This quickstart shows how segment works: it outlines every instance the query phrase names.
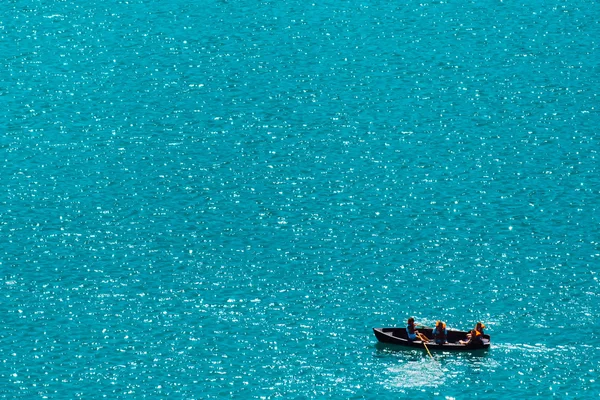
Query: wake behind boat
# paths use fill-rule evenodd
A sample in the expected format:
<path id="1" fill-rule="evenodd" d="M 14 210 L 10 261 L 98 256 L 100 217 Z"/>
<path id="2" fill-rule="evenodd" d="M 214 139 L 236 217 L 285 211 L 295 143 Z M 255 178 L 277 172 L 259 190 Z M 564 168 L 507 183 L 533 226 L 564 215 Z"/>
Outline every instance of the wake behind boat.
<path id="1" fill-rule="evenodd" d="M 425 349 L 425 345 L 431 350 L 458 351 L 487 350 L 490 346 L 490 336 L 486 334 L 482 335 L 482 339 L 480 343 L 461 344 L 460 341 L 466 341 L 468 332 L 464 331 L 452 330 L 447 330 L 447 339 L 448 343 L 442 344 L 438 344 L 433 341 L 432 328 L 420 328 L 417 330 L 431 341 L 425 343 L 421 340 L 409 340 L 405 327 L 389 327 L 387 328 L 372 328 L 379 342 L 417 348 Z"/>

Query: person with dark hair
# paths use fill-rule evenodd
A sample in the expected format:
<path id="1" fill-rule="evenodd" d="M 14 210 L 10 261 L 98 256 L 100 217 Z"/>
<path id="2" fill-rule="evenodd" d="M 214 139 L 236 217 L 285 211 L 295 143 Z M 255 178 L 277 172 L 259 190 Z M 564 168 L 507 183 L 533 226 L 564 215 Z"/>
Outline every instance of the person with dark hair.
<path id="1" fill-rule="evenodd" d="M 477 329 L 472 329 L 468 335 L 467 336 L 467 340 L 460 340 L 459 343 L 466 345 L 478 345 L 478 346 L 483 344 L 482 337 L 482 333 L 476 330 Z"/>
<path id="2" fill-rule="evenodd" d="M 471 339 L 472 335 L 473 330 L 474 331 L 478 334 L 475 335 L 480 337 L 480 339 L 483 337 L 484 333 L 485 325 L 481 322 L 477 322 L 477 323 L 474 329 L 468 334 L 467 335 L 467 339 Z"/>
<path id="3" fill-rule="evenodd" d="M 416 330 L 414 318 L 410 317 L 407 322 L 406 333 L 407 331 L 407 336 L 409 340 L 413 341 L 418 339 L 419 332 Z"/>

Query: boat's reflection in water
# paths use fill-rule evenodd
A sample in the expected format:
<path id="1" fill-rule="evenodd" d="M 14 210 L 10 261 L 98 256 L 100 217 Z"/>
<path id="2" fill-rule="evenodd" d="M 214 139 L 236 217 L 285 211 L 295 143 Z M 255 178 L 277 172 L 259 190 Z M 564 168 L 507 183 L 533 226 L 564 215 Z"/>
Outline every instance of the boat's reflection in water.
<path id="1" fill-rule="evenodd" d="M 431 359 L 427 351 L 419 349 L 398 345 L 376 342 L 375 347 L 376 351 L 374 355 L 376 357 L 384 357 L 401 356 L 404 358 L 413 358 L 413 362 L 425 357 Z M 477 360 L 486 359 L 490 351 L 491 350 L 480 349 L 478 350 L 466 351 L 462 352 L 444 351 L 442 350 L 432 351 L 432 354 L 435 359 L 452 359 Z"/>
<path id="2" fill-rule="evenodd" d="M 433 388 L 442 386 L 450 381 L 458 379 L 469 370 L 479 370 L 489 362 L 488 351 L 482 350 L 461 353 L 440 351 L 432 352 L 433 360 L 426 351 L 418 349 L 409 349 L 403 346 L 386 344 L 378 342 L 375 346 L 374 357 L 385 360 L 385 366 L 383 372 L 385 377 L 381 382 L 384 386 L 396 389 Z"/>

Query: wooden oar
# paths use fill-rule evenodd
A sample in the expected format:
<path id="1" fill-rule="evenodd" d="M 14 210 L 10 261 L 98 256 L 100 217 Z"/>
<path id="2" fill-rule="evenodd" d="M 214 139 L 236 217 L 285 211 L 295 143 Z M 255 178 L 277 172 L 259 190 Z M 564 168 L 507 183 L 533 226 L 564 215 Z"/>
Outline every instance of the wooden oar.
<path id="1" fill-rule="evenodd" d="M 427 337 L 420 333 L 418 333 L 417 336 L 422 341 L 425 348 L 430 357 L 435 361 L 435 358 L 433 357 L 426 344 L 429 340 Z"/>
<path id="2" fill-rule="evenodd" d="M 429 342 L 429 338 L 428 338 L 423 334 L 419 332 L 415 335 L 422 341 L 425 342 Z"/>

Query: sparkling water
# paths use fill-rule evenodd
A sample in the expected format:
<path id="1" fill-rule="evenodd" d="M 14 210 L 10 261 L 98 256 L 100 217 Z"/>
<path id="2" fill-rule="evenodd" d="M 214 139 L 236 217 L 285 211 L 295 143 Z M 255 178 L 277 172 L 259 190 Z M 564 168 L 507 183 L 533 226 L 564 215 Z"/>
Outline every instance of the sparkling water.
<path id="1" fill-rule="evenodd" d="M 583 399 L 600 397 L 599 273 L 600 249 L 599 76 L 600 2 L 583 0 L 450 2 L 327 1 L 106 1 L 6 0 L 0 6 L 1 105 L 0 288 L 0 395 L 4 398 L 300 398 L 529 398 L 533 396 Z M 410 315 L 427 326 L 442 318 L 450 327 L 466 330 L 483 320 L 493 348 L 484 353 L 428 353 L 377 344 L 372 327 L 403 326 Z"/>

